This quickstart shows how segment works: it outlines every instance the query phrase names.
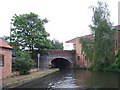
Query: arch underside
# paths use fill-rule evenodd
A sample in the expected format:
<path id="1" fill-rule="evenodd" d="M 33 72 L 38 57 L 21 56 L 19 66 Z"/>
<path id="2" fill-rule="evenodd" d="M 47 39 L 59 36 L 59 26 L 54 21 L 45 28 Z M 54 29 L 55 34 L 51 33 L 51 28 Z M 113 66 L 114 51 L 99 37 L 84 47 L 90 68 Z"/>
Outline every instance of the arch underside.
<path id="1" fill-rule="evenodd" d="M 71 68 L 71 62 L 69 60 L 62 58 L 56 58 L 52 60 L 51 63 L 51 67 L 54 68 L 61 68 L 59 69 L 64 68 Z"/>

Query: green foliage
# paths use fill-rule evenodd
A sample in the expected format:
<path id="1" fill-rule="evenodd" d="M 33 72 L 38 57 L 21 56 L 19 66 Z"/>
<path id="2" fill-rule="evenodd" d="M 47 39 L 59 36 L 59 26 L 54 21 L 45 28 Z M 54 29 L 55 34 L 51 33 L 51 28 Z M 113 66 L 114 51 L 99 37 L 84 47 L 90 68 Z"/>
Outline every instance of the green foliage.
<path id="1" fill-rule="evenodd" d="M 15 78 L 16 76 L 20 76 L 20 74 L 16 74 L 9 76 Z"/>
<path id="2" fill-rule="evenodd" d="M 115 62 L 111 64 L 102 63 L 101 65 L 99 64 L 95 64 L 91 66 L 91 69 L 94 71 L 98 71 L 98 70 L 110 72 L 116 72 L 120 73 L 120 51 L 117 52 L 117 53 Z"/>
<path id="3" fill-rule="evenodd" d="M 93 45 L 93 41 L 83 37 L 80 38 L 80 42 L 82 45 L 82 52 L 84 52 L 86 57 L 86 60 L 92 61 L 94 57 L 93 52 L 94 51 L 93 48 L 94 50 Z"/>
<path id="4" fill-rule="evenodd" d="M 100 63 L 99 61 L 98 64 L 95 64 L 91 66 L 91 69 L 94 71 L 101 71 L 99 70 L 104 71 L 117 72 L 119 73 L 120 71 L 120 50 L 119 50 L 116 56 L 116 58 L 115 62 L 111 64 L 108 64 L 104 62 Z"/>
<path id="5" fill-rule="evenodd" d="M 118 69 L 120 69 L 120 50 L 118 50 L 118 52 L 116 56 L 116 59 L 115 64 Z"/>
<path id="6" fill-rule="evenodd" d="M 10 37 L 7 37 L 5 38 L 9 40 L 11 45 L 14 46 L 18 46 L 23 50 L 27 49 L 28 50 L 32 51 L 33 52 L 35 50 L 42 50 L 48 48 L 49 48 L 50 44 L 50 40 L 46 38 L 49 36 L 49 33 L 46 32 L 44 26 L 47 22 L 48 24 L 48 20 L 46 18 L 44 19 L 40 19 L 38 15 L 33 13 L 29 13 L 29 14 L 16 15 L 16 13 L 11 20 L 11 32 Z"/>
<path id="7" fill-rule="evenodd" d="M 15 70 L 20 72 L 21 76 L 23 74 L 27 74 L 30 72 L 27 72 L 31 69 L 32 69 L 35 64 L 33 60 L 32 60 L 29 52 L 27 51 L 17 51 L 17 58 L 15 62 L 14 67 Z"/>
<path id="8" fill-rule="evenodd" d="M 91 25 L 90 26 L 93 37 L 93 40 L 90 40 L 86 38 L 80 38 L 80 42 L 82 45 L 82 50 L 85 54 L 88 61 L 89 60 L 91 62 L 91 66 L 90 69 L 92 69 L 94 71 L 114 71 L 112 70 L 116 71 L 117 69 L 116 70 L 116 65 L 118 65 L 120 63 L 114 64 L 113 63 L 115 55 L 115 37 L 114 39 L 115 34 L 115 30 L 112 29 L 112 25 L 109 18 L 110 16 L 110 14 L 107 7 L 108 7 L 106 3 L 100 2 L 98 2 L 98 6 L 92 7 L 93 13 L 92 22 L 94 23 Z M 118 61 L 120 60 L 116 60 L 116 62 Z"/>
<path id="9" fill-rule="evenodd" d="M 51 41 L 51 45 L 49 49 L 59 49 L 63 50 L 63 43 L 59 42 L 59 41 L 54 39 L 54 40 Z"/>
<path id="10" fill-rule="evenodd" d="M 98 7 L 92 7 L 93 11 L 93 18 L 92 16 L 93 25 L 89 26 L 91 27 L 92 34 L 93 32 L 94 40 L 93 38 L 94 42 L 95 57 L 94 64 L 96 69 L 99 70 L 103 69 L 103 68 L 108 66 L 111 65 L 114 58 L 113 59 L 114 55 L 114 52 L 115 54 L 114 49 L 115 43 L 113 42 L 115 42 L 114 38 L 115 32 L 112 28 L 112 25 L 109 18 L 110 14 L 108 10 L 107 5 L 106 3 L 98 2 Z"/>
<path id="11" fill-rule="evenodd" d="M 112 69 L 108 69 L 107 67 L 108 72 L 109 70 L 113 71 L 118 72 L 120 73 L 120 51 L 119 49 L 116 56 L 116 60 L 115 61 L 111 66 Z"/>

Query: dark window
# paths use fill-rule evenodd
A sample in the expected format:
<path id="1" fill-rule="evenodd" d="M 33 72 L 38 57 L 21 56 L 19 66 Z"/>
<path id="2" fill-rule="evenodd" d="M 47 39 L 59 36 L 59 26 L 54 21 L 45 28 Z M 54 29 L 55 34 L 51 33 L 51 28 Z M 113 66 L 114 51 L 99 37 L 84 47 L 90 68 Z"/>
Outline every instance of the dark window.
<path id="1" fill-rule="evenodd" d="M 78 56 L 78 60 L 80 60 L 80 56 Z"/>
<path id="2" fill-rule="evenodd" d="M 2 54 L 0 54 L 0 66 L 4 66 L 4 55 Z"/>
<path id="3" fill-rule="evenodd" d="M 85 60 L 87 60 L 87 57 L 85 55 Z"/>

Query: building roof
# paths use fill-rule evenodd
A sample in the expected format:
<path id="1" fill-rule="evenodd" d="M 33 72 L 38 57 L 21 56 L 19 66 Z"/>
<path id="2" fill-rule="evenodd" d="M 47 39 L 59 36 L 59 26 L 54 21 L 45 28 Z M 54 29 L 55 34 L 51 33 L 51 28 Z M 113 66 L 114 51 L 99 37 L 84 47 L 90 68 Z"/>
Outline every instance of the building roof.
<path id="1" fill-rule="evenodd" d="M 5 48 L 12 49 L 12 47 L 6 43 L 3 39 L 0 39 L 0 47 Z"/>
<path id="2" fill-rule="evenodd" d="M 86 38 L 88 39 L 91 40 L 93 39 L 93 35 L 91 34 L 87 35 L 81 37 Z"/>
<path id="3" fill-rule="evenodd" d="M 74 38 L 70 40 L 66 41 L 66 43 L 75 43 L 75 40 L 78 38 L 79 38 L 81 37 L 76 37 L 76 38 Z"/>
<path id="4" fill-rule="evenodd" d="M 118 26 L 113 26 L 119 28 L 120 28 L 120 25 L 116 25 Z"/>
<path id="5" fill-rule="evenodd" d="M 74 38 L 70 40 L 66 41 L 66 43 L 75 43 L 75 40 L 82 37 L 85 38 L 92 40 L 93 39 L 93 35 L 92 34 L 88 34 L 90 35 L 87 35 L 79 37 Z"/>
<path id="6" fill-rule="evenodd" d="M 120 25 L 116 25 L 118 26 L 113 26 L 113 28 L 118 29 L 116 30 L 120 31 Z"/>

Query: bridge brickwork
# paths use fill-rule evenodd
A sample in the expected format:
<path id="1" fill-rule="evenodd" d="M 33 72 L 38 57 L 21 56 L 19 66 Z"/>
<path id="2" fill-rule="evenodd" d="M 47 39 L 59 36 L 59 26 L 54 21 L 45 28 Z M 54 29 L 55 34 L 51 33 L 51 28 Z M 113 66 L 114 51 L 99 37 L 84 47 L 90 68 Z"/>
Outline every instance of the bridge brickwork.
<path id="1" fill-rule="evenodd" d="M 72 68 L 75 62 L 75 55 L 74 51 L 68 50 L 48 50 L 48 55 L 43 58 L 40 58 L 40 67 L 49 67 L 50 64 L 51 66 L 51 61 L 55 59 L 60 58 L 66 60 L 68 60 L 71 64 L 72 66 Z"/>

